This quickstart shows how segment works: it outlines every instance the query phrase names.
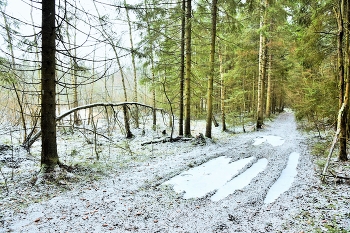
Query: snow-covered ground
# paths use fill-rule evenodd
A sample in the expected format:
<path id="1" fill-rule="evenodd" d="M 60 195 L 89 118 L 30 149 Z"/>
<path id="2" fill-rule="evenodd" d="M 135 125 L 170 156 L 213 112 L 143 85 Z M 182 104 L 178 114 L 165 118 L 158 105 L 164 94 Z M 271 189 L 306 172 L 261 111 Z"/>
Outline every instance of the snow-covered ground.
<path id="1" fill-rule="evenodd" d="M 73 166 L 67 171 L 59 169 L 52 180 L 43 180 L 35 176 L 38 169 L 38 156 L 40 145 L 34 145 L 32 156 L 21 153 L 15 150 L 2 150 L 2 160 L 12 161 L 13 167 L 9 167 L 9 161 L 2 166 L 0 213 L 0 232 L 174 232 L 317 232 L 325 232 L 332 227 L 345 232 L 350 229 L 350 190 L 348 184 L 321 184 L 306 142 L 306 137 L 297 131 L 293 113 L 284 112 L 271 122 L 266 122 L 266 127 L 262 131 L 237 134 L 223 133 L 216 127 L 213 136 L 214 140 L 206 140 L 206 144 L 190 142 L 159 143 L 141 146 L 142 142 L 154 139 L 159 136 L 151 134 L 128 141 L 112 134 L 96 143 L 89 144 L 84 136 L 78 137 L 68 133 L 60 137 L 60 156 L 62 161 Z M 204 127 L 199 123 L 194 127 L 193 136 L 203 131 Z M 5 191 L 4 178 L 7 179 L 9 191 Z M 80 161 L 80 166 L 74 166 L 75 161 Z M 22 159 L 11 160 L 11 156 Z M 10 181 L 12 171 L 14 180 Z M 100 160 L 94 159 L 99 154 Z"/>

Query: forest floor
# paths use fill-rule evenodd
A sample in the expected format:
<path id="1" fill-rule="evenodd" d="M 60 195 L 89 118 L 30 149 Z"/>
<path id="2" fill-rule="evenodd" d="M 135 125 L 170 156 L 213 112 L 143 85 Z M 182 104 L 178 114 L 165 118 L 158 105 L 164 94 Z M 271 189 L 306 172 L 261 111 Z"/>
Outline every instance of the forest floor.
<path id="1" fill-rule="evenodd" d="M 111 146 L 102 148 L 105 142 L 100 142 L 100 161 L 88 156 L 82 147 L 69 149 L 76 137 L 66 135 L 63 142 L 67 156 L 60 159 L 70 166 L 56 170 L 50 179 L 44 179 L 37 173 L 39 161 L 38 151 L 33 150 L 30 156 L 18 148 L 9 150 L 9 147 L 0 148 L 0 158 L 2 162 L 0 177 L 0 232 L 194 232 L 350 232 L 350 190 L 348 181 L 330 178 L 323 184 L 320 180 L 320 169 L 316 163 L 317 158 L 311 155 L 309 145 L 315 141 L 314 137 L 298 131 L 293 112 L 284 112 L 271 121 L 267 121 L 263 130 L 239 134 L 214 132 L 213 139 L 160 143 L 141 146 L 142 142 L 155 138 L 136 138 L 123 144 L 124 155 L 116 155 Z M 267 162 L 256 176 L 252 176 L 248 184 L 219 199 L 213 198 L 220 188 L 213 188 L 198 197 L 185 196 L 190 193 L 178 191 L 175 186 L 164 184 L 178 175 L 187 176 L 190 171 L 218 158 L 229 158 L 233 162 L 250 159 L 228 179 L 237 178 L 260 161 Z M 296 173 L 288 190 L 266 203 L 267 194 L 288 165 L 292 154 L 299 154 L 296 166 Z M 341 163 L 332 159 L 331 170 L 349 177 L 350 173 L 349 163 Z M 270 136 L 279 137 L 281 143 L 269 144 L 264 138 Z M 73 165 L 72 157 L 81 159 L 79 165 Z M 202 188 L 204 184 L 200 183 L 198 189 Z M 209 173 L 203 175 L 202 181 Z M 211 180 L 211 184 L 219 181 Z"/>

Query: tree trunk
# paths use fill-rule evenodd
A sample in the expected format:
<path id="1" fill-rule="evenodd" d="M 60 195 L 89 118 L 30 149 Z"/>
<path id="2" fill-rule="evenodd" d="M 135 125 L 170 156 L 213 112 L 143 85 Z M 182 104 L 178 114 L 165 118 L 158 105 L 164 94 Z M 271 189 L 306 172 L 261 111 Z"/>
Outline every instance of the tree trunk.
<path id="1" fill-rule="evenodd" d="M 17 102 L 19 106 L 22 124 L 24 131 L 24 135 L 23 140 L 24 142 L 27 137 L 27 129 L 26 125 L 25 116 L 23 105 L 23 101 L 22 103 L 19 93 L 19 92 L 14 81 L 10 81 L 16 96 Z M 2 12 L 4 20 L 5 28 L 6 30 L 7 40 L 11 56 L 11 61 L 13 70 L 17 69 L 16 68 L 15 59 L 13 48 L 12 37 L 10 31 L 10 25 L 8 24 L 6 16 L 4 12 Z M 24 95 L 22 92 L 22 96 Z"/>
<path id="2" fill-rule="evenodd" d="M 257 116 L 257 126 L 256 124 L 257 129 L 261 129 L 263 125 L 264 111 L 264 81 L 266 73 L 266 37 L 264 34 L 263 29 L 265 25 L 266 17 L 267 0 L 260 0 L 261 5 L 260 26 L 260 32 L 259 53 L 259 70 L 258 85 Z"/>
<path id="3" fill-rule="evenodd" d="M 56 50 L 55 39 L 56 35 L 55 18 L 55 0 L 46 0 L 42 2 L 42 63 L 41 86 L 41 118 L 42 140 L 41 165 L 44 169 L 44 173 L 50 171 L 59 163 L 57 151 L 56 132 L 56 101 L 55 94 L 56 96 L 55 85 L 55 62 L 56 64 L 55 56 Z"/>
<path id="4" fill-rule="evenodd" d="M 181 26 L 181 55 L 180 74 L 180 91 L 179 110 L 179 136 L 183 136 L 183 132 L 184 124 L 183 126 L 184 110 L 184 89 L 185 69 L 185 36 L 186 16 L 185 14 L 186 10 L 186 0 L 182 0 L 182 7 Z"/>
<path id="5" fill-rule="evenodd" d="M 77 68 L 76 47 L 76 34 L 77 18 L 74 19 L 73 25 L 72 27 L 74 31 L 73 34 L 73 49 L 72 46 L 71 39 L 71 35 L 69 32 L 69 26 L 70 24 L 67 13 L 65 19 L 67 23 L 66 26 L 66 33 L 68 44 L 69 54 L 70 54 L 72 50 L 73 52 L 70 57 L 70 67 L 71 71 L 70 72 L 71 78 L 71 82 L 73 94 L 72 108 L 74 108 L 78 107 L 79 103 L 78 104 L 77 75 Z M 73 122 L 75 125 L 79 125 L 80 123 L 78 112 L 74 112 L 73 117 Z M 74 15 L 76 15 L 76 3 L 75 6 L 75 10 Z M 66 97 L 69 98 L 69 96 Z"/>
<path id="6" fill-rule="evenodd" d="M 122 65 L 121 66 L 120 58 L 118 55 L 117 49 L 113 39 L 106 31 L 103 25 L 105 24 L 103 23 L 101 23 L 102 30 L 102 34 L 108 43 L 112 48 L 115 55 L 118 67 L 120 71 L 121 79 L 123 88 L 124 98 L 125 102 L 127 102 L 127 95 L 125 82 L 125 78 Z M 123 106 L 124 125 L 125 129 L 126 138 L 131 138 L 134 136 L 133 135 L 130 129 L 129 115 L 128 108 L 125 106 Z M 98 9 L 95 4 L 95 8 L 99 16 L 100 20 L 102 20 L 102 19 L 99 13 Z"/>
<path id="7" fill-rule="evenodd" d="M 213 90 L 214 70 L 215 50 L 216 34 L 216 30 L 217 10 L 217 0 L 213 0 L 212 3 L 212 13 L 211 11 L 212 16 L 212 20 L 211 41 L 211 46 L 209 70 L 208 87 L 207 99 L 208 105 L 207 115 L 206 122 L 206 129 L 205 136 L 209 138 L 211 138 L 212 130 L 213 107 Z"/>
<path id="8" fill-rule="evenodd" d="M 336 17 L 337 18 L 338 28 L 337 42 L 338 58 L 338 76 L 339 84 L 338 82 L 339 96 L 339 109 L 341 108 L 344 98 L 345 79 L 344 74 L 344 60 L 343 55 L 344 57 L 343 50 L 344 30 L 343 14 L 344 0 L 339 0 L 338 3 L 338 8 L 339 10 Z"/>
<path id="9" fill-rule="evenodd" d="M 185 137 L 191 137 L 191 127 L 190 123 L 191 117 L 191 68 L 191 18 L 192 10 L 191 1 L 193 0 L 187 0 L 186 15 L 186 46 L 186 66 L 185 87 L 185 122 L 184 131 Z"/>
<path id="10" fill-rule="evenodd" d="M 132 63 L 134 80 L 134 92 L 133 101 L 136 102 L 138 101 L 138 88 L 137 73 L 135 61 L 135 53 L 133 40 L 131 22 L 130 20 L 128 8 L 126 7 L 126 13 L 129 31 L 129 35 L 131 52 Z M 137 105 L 134 114 L 134 116 L 136 128 L 139 128 L 139 111 Z M 128 6 L 127 5 L 126 0 L 124 0 L 124 6 Z"/>
<path id="11" fill-rule="evenodd" d="M 225 105 L 226 91 L 224 74 L 223 61 L 222 51 L 220 49 L 219 53 L 220 71 L 220 82 L 221 96 L 221 113 L 222 127 L 222 131 L 226 131 L 227 130 L 226 123 L 226 116 Z"/>
<path id="12" fill-rule="evenodd" d="M 344 68 L 344 55 L 342 47 L 343 46 L 344 30 L 344 26 L 343 17 L 346 15 L 347 24 L 350 21 L 348 13 L 348 3 L 346 10 L 345 7 L 344 0 L 339 0 L 339 11 L 337 16 L 338 28 L 338 61 L 339 83 L 339 98 L 342 97 L 341 101 L 344 109 L 339 119 L 340 121 L 337 127 L 340 127 L 339 138 L 339 148 L 338 159 L 341 161 L 347 161 L 347 130 L 346 132 L 347 126 L 348 105 L 349 91 L 349 71 L 346 78 L 346 83 L 345 85 Z M 346 52 L 346 60 L 349 67 L 349 49 L 347 45 Z M 347 40 L 346 43 L 348 45 L 349 32 L 347 32 L 346 35 Z M 350 26 L 348 25 L 348 29 L 350 29 Z"/>
<path id="13" fill-rule="evenodd" d="M 267 118 L 269 118 L 271 113 L 272 99 L 272 56 L 270 53 L 269 60 L 269 65 L 267 79 L 267 86 L 266 103 L 266 110 L 265 108 L 266 113 L 265 113 Z"/>

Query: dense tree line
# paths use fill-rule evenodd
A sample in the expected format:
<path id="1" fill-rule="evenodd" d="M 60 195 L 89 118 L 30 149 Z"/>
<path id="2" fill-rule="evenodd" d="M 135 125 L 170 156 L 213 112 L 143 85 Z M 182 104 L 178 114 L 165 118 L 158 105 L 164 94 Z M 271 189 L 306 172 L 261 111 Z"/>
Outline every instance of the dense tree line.
<path id="1" fill-rule="evenodd" d="M 152 108 L 152 128 L 157 129 L 157 108 L 163 108 L 171 114 L 169 125 L 176 128 L 180 136 L 191 136 L 191 120 L 198 119 L 206 120 L 205 137 L 212 137 L 212 124 L 220 118 L 221 126 L 224 131 L 238 123 L 245 129 L 245 123 L 254 119 L 256 129 L 261 129 L 266 118 L 289 107 L 295 110 L 297 119 L 306 119 L 318 129 L 335 124 L 339 132 L 339 159 L 347 160 L 346 145 L 350 130 L 348 126 L 349 111 L 348 106 L 350 66 L 349 47 L 350 4 L 348 0 L 329 1 L 289 0 L 240 0 L 222 1 L 184 0 L 172 1 L 146 0 L 129 3 L 125 1 L 86 1 L 86 5 L 73 1 L 42 1 L 22 0 L 23 4 L 30 6 L 29 19 L 25 21 L 7 12 L 7 1 L 0 1 L 3 19 L 1 26 L 2 45 L 0 62 L 1 70 L 0 84 L 8 101 L 1 102 L 3 109 L 9 109 L 13 117 L 4 120 L 21 126 L 23 132 L 23 144 L 31 140 L 40 127 L 42 134 L 42 164 L 50 169 L 59 163 L 56 144 L 57 114 L 83 105 L 94 106 L 95 102 L 137 102 Z M 140 104 L 122 104 L 123 131 L 127 139 L 133 137 L 133 127 L 140 128 Z M 78 125 L 85 120 L 90 124 L 94 124 L 94 112 L 91 108 L 83 117 L 78 111 L 72 111 L 71 124 Z M 41 12 L 41 22 L 33 17 L 33 12 Z M 32 33 L 23 34 L 21 28 L 30 28 Z M 116 110 L 105 110 L 106 118 Z"/>

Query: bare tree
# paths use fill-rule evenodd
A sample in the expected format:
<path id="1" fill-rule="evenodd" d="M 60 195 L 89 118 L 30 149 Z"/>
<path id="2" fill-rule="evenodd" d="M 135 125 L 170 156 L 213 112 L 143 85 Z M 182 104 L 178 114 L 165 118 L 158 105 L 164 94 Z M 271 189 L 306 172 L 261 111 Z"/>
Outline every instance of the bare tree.
<path id="1" fill-rule="evenodd" d="M 99 17 L 100 24 L 101 30 L 100 29 L 101 34 L 112 49 L 115 55 L 115 56 L 120 73 L 121 76 L 122 86 L 123 84 L 124 101 L 127 102 L 127 94 L 125 82 L 125 77 L 123 69 L 117 49 L 118 49 L 115 43 L 115 39 L 113 38 L 111 34 L 108 33 L 105 27 L 106 27 L 106 23 L 103 18 L 100 14 L 95 2 L 94 1 L 95 8 Z M 125 130 L 126 138 L 131 138 L 134 136 L 133 135 L 130 129 L 129 115 L 127 106 L 123 105 L 124 124 Z"/>

